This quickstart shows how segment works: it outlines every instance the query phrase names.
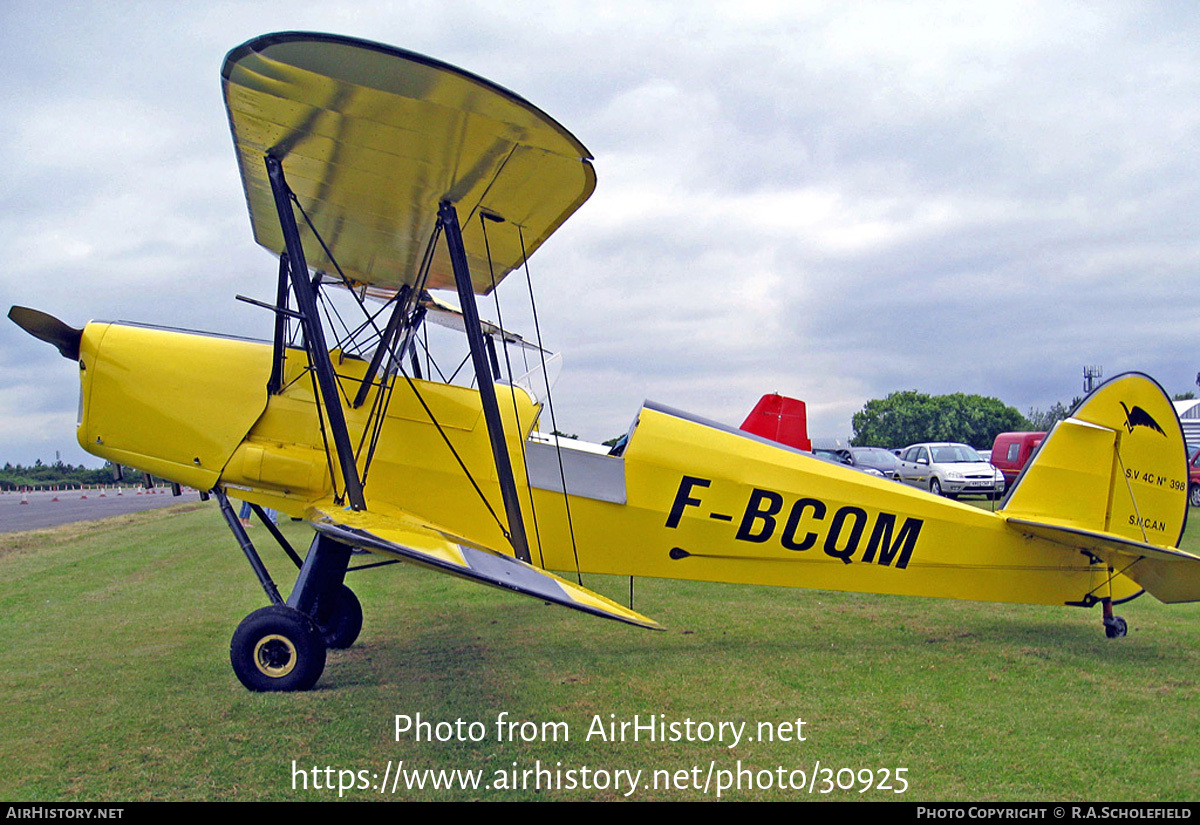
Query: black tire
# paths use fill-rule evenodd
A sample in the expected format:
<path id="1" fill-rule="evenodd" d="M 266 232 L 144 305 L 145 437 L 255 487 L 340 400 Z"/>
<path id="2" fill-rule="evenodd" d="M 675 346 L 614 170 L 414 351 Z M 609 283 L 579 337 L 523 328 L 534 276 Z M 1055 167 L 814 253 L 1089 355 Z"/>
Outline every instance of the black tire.
<path id="1" fill-rule="evenodd" d="M 326 647 L 321 633 L 310 618 L 297 610 L 283 605 L 272 605 L 255 611 L 245 618 L 234 633 L 230 648 L 230 658 L 233 669 L 239 680 L 249 690 L 261 692 L 283 692 L 307 690 L 315 684 L 322 674 L 326 661 Z"/>
<path id="2" fill-rule="evenodd" d="M 935 478 L 930 481 L 930 491 L 933 495 L 940 496 L 942 495 L 942 491 L 939 479 Z"/>
<path id="3" fill-rule="evenodd" d="M 360 602 L 350 588 L 343 584 L 336 589 L 317 598 L 313 619 L 322 635 L 327 648 L 342 649 L 350 647 L 358 637 L 363 624 L 363 614 Z"/>
<path id="4" fill-rule="evenodd" d="M 1119 616 L 1115 616 L 1110 620 L 1104 620 L 1105 632 L 1107 638 L 1120 638 L 1126 636 L 1127 632 L 1127 625 L 1124 619 Z"/>
<path id="5" fill-rule="evenodd" d="M 1189 505 L 1200 507 L 1200 484 L 1191 484 L 1189 490 Z"/>

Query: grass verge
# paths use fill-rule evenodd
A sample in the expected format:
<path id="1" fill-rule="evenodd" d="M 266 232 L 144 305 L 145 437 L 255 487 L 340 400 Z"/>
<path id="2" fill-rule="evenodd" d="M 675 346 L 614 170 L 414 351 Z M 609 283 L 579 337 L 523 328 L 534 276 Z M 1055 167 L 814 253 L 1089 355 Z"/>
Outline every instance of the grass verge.
<path id="1" fill-rule="evenodd" d="M 1200 787 L 1200 749 L 1195 736 L 1200 650 L 1200 606 L 1163 606 L 1147 596 L 1120 608 L 1131 628 L 1125 640 L 1105 640 L 1097 611 L 1029 607 L 638 579 L 635 607 L 670 628 L 664 633 L 641 631 L 403 565 L 350 576 L 367 614 L 362 638 L 351 650 L 333 652 L 318 688 L 305 694 L 257 695 L 245 691 L 230 672 L 227 643 L 239 620 L 266 600 L 212 505 L 192 505 L 49 530 L 0 536 L 0 730 L 0 797 L 9 800 L 322 800 L 338 798 L 338 781 L 373 786 L 345 790 L 346 799 L 620 799 L 629 786 L 614 770 L 643 771 L 631 799 L 715 799 L 719 772 L 751 771 L 721 798 L 876 800 L 1194 800 Z M 668 741 L 609 741 L 594 734 L 594 724 L 634 720 L 668 723 L 745 723 L 740 742 Z M 402 760 L 405 768 L 482 771 L 478 789 L 422 789 L 373 790 Z M 417 742 L 411 734 L 395 737 L 395 717 L 419 715 L 425 722 L 477 722 L 482 741 Z M 904 768 L 908 792 L 860 791 L 865 773 Z M 571 789 L 498 788 L 541 764 Z M 624 602 L 628 580 L 585 576 L 586 585 Z M 295 575 L 282 555 L 263 548 L 281 584 Z M 502 712 L 506 721 L 534 723 L 500 738 L 496 722 Z M 300 548 L 308 541 L 304 525 L 284 525 Z M 817 775 L 813 793 L 785 786 L 799 780 Z M 802 718 L 804 742 L 784 726 Z M 768 728 L 790 741 L 764 741 Z"/>

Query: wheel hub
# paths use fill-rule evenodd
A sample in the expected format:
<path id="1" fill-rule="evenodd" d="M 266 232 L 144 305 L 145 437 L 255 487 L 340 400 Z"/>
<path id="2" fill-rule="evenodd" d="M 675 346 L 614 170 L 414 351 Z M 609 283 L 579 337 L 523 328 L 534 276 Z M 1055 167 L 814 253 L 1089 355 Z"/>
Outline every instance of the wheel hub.
<path id="1" fill-rule="evenodd" d="M 279 678 L 285 676 L 292 671 L 297 662 L 297 654 L 295 646 L 290 640 L 280 634 L 272 634 L 262 638 L 255 646 L 254 653 L 254 662 L 259 671 L 272 678 Z"/>

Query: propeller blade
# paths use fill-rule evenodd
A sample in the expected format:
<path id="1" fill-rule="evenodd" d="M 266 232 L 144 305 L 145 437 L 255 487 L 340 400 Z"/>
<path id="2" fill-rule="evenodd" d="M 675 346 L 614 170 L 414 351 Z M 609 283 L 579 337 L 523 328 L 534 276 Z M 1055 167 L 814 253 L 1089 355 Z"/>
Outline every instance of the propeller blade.
<path id="1" fill-rule="evenodd" d="M 46 313 L 26 307 L 12 306 L 8 314 L 11 320 L 31 335 L 56 347 L 65 358 L 78 361 L 80 350 L 80 343 L 83 331 L 73 328 L 56 318 Z"/>

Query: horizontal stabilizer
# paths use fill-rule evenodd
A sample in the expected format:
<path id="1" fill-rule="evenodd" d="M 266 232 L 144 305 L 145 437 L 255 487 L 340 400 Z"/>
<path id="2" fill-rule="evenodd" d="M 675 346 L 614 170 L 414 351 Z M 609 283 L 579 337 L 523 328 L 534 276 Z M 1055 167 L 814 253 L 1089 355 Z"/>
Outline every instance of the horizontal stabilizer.
<path id="1" fill-rule="evenodd" d="M 1126 576 L 1164 603 L 1176 603 L 1200 601 L 1200 557 L 1177 549 L 1156 546 L 1110 534 L 1010 518 L 1009 523 L 1025 532 L 1059 544 L 1093 554 L 1110 566 L 1115 572 Z"/>
<path id="2" fill-rule="evenodd" d="M 331 513 L 314 508 L 308 516 L 317 531 L 344 544 L 492 586 L 516 592 L 591 614 L 650 629 L 662 629 L 658 623 L 593 592 L 516 559 L 442 530 L 435 526 L 407 516 L 394 516 L 338 510 Z"/>

